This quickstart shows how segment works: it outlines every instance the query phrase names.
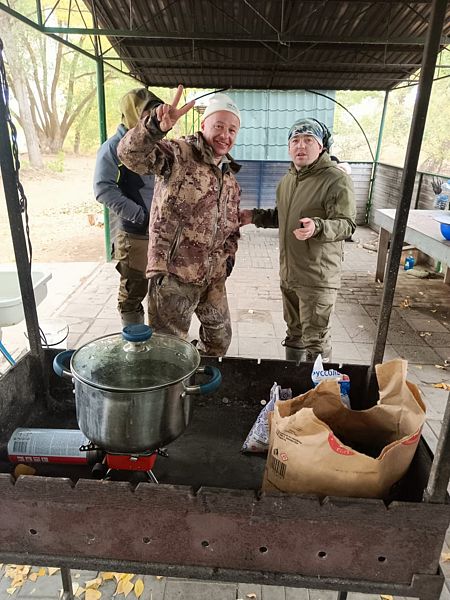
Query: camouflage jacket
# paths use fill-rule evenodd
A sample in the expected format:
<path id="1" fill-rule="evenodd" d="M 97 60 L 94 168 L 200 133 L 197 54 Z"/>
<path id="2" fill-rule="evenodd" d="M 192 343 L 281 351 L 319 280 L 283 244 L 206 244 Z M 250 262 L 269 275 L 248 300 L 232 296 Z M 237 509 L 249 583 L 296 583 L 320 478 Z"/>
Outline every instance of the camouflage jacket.
<path id="1" fill-rule="evenodd" d="M 150 217 L 147 277 L 169 273 L 183 281 L 202 285 L 226 277 L 226 258 L 235 256 L 239 234 L 239 214 L 240 188 L 234 175 L 240 168 L 228 155 L 221 169 L 214 164 L 212 151 L 200 132 L 194 135 L 174 140 L 163 140 L 164 134 L 148 114 L 140 120 L 135 128 L 128 131 L 118 146 L 118 154 L 122 162 L 130 169 L 142 175 L 155 173 L 155 188 Z"/>

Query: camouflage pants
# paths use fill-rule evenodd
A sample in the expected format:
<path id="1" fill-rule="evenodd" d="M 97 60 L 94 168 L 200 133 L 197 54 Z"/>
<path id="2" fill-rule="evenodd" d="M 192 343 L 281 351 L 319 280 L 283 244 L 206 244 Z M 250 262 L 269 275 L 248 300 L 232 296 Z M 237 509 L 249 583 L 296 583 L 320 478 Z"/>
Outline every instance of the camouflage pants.
<path id="1" fill-rule="evenodd" d="M 323 288 L 289 287 L 282 281 L 281 286 L 283 305 L 283 314 L 287 327 L 287 335 L 294 340 L 301 342 L 305 349 L 313 354 L 320 353 L 324 355 L 330 355 L 331 349 L 330 320 L 337 297 L 337 289 Z"/>
<path id="2" fill-rule="evenodd" d="M 158 275 L 150 279 L 149 296 L 149 323 L 155 331 L 175 335 L 186 340 L 194 312 L 201 323 L 199 333 L 200 340 L 197 348 L 204 354 L 212 356 L 224 356 L 231 342 L 232 332 L 224 278 L 208 285 L 201 286 L 182 282 L 173 275 Z"/>
<path id="3" fill-rule="evenodd" d="M 148 239 L 144 237 L 120 231 L 115 238 L 114 251 L 114 258 L 118 261 L 116 268 L 120 275 L 120 280 L 118 296 L 118 310 L 121 316 L 123 326 L 131 324 L 140 323 L 144 323 L 144 309 L 142 303 L 148 292 L 148 281 L 145 275 L 147 263 L 147 257 Z"/>

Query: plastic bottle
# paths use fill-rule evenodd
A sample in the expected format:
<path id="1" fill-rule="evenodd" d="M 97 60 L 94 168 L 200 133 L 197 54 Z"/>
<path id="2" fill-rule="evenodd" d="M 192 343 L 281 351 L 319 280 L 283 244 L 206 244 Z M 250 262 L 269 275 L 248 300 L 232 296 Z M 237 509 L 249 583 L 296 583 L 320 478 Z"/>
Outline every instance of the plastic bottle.
<path id="1" fill-rule="evenodd" d="M 442 189 L 440 194 L 436 195 L 435 202 L 435 208 L 442 210 L 446 210 L 449 206 L 450 190 L 450 180 L 442 184 Z"/>
<path id="2" fill-rule="evenodd" d="M 415 262 L 414 256 L 411 254 L 410 254 L 406 257 L 404 265 L 404 271 L 409 270 L 414 268 Z"/>

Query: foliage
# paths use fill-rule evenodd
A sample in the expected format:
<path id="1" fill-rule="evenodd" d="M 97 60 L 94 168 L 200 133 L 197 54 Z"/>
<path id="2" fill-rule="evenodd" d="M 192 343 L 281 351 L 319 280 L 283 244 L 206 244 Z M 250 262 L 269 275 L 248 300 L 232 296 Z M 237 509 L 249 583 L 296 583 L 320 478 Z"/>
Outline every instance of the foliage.
<path id="1" fill-rule="evenodd" d="M 446 124 L 450 122 L 450 77 L 434 81 L 419 161 L 418 169 L 426 172 L 439 173 L 450 173 L 450 134 Z M 380 156 L 379 161 L 402 167 L 404 163 L 417 91 L 417 86 L 410 86 L 391 91 L 389 95 Z M 349 109 L 357 118 L 369 139 L 374 153 L 376 148 L 385 92 L 359 92 L 345 91 L 337 92 L 336 99 Z M 341 108 L 336 106 L 335 112 L 333 152 L 342 159 L 354 161 L 371 159 L 363 136 L 354 120 Z"/>

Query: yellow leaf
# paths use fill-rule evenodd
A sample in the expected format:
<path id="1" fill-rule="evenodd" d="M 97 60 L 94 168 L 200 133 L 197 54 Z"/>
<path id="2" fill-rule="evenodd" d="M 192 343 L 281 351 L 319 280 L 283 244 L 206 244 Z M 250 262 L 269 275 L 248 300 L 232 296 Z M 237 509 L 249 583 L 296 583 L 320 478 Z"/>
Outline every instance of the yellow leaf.
<path id="1" fill-rule="evenodd" d="M 7 593 L 11 595 L 14 594 L 17 588 L 11 587 L 6 589 Z"/>
<path id="2" fill-rule="evenodd" d="M 110 580 L 114 578 L 114 573 L 112 572 L 102 572 L 101 571 L 100 576 L 104 581 Z"/>
<path id="3" fill-rule="evenodd" d="M 389 595 L 380 595 L 381 600 L 393 600 L 393 596 Z"/>
<path id="4" fill-rule="evenodd" d="M 34 572 L 29 575 L 29 580 L 33 582 L 35 582 L 36 581 L 38 577 L 38 573 L 36 572 Z"/>
<path id="5" fill-rule="evenodd" d="M 99 590 L 90 588 L 86 589 L 85 596 L 85 600 L 98 600 L 100 599 L 102 594 Z"/>
<path id="6" fill-rule="evenodd" d="M 98 589 L 102 582 L 102 579 L 98 577 L 97 578 L 85 582 L 85 588 L 88 589 Z"/>
<path id="7" fill-rule="evenodd" d="M 156 576 L 156 579 L 159 580 L 163 579 L 163 576 Z"/>
<path id="8" fill-rule="evenodd" d="M 139 598 L 142 594 L 144 590 L 144 584 L 143 580 L 139 578 L 139 579 L 136 580 L 134 587 L 134 591 L 136 598 Z"/>
<path id="9" fill-rule="evenodd" d="M 127 574 L 123 573 L 113 573 L 113 575 L 117 582 L 118 582 Z"/>
<path id="10" fill-rule="evenodd" d="M 448 553 L 442 553 L 441 556 L 441 561 L 446 562 L 446 561 L 450 561 L 450 552 Z"/>
<path id="11" fill-rule="evenodd" d="M 37 471 L 32 467 L 28 465 L 22 464 L 17 464 L 14 470 L 14 476 L 16 479 L 21 475 L 34 475 Z"/>
<path id="12" fill-rule="evenodd" d="M 125 581 L 124 582 L 124 587 L 123 585 L 124 590 L 123 593 L 125 597 L 127 597 L 134 587 L 134 584 L 130 582 L 132 581 L 127 580 Z"/>
<path id="13" fill-rule="evenodd" d="M 446 390 L 446 391 L 450 391 L 450 384 L 442 382 L 443 383 L 432 384 L 433 387 Z"/>
<path id="14" fill-rule="evenodd" d="M 41 577 L 46 575 L 46 568 L 44 567 L 40 567 L 38 573 L 38 577 Z"/>
<path id="15" fill-rule="evenodd" d="M 48 573 L 50 576 L 54 574 L 61 569 L 58 568 L 50 567 L 48 567 L 48 568 Z"/>
<path id="16" fill-rule="evenodd" d="M 80 596 L 81 598 L 82 594 L 87 590 L 81 586 L 79 586 L 76 592 L 74 592 L 75 597 L 79 598 Z"/>

